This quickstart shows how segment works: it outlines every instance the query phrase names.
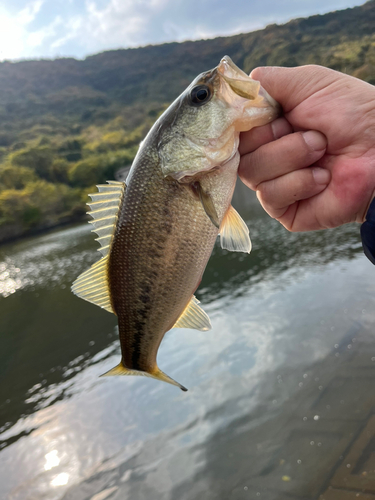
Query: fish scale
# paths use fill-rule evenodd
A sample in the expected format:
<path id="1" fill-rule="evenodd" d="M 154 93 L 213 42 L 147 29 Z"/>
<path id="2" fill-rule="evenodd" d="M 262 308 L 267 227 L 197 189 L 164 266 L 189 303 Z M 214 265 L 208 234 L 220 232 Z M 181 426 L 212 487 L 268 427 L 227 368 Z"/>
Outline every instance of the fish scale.
<path id="1" fill-rule="evenodd" d="M 114 309 L 118 317 L 124 364 L 135 370 L 146 371 L 155 368 L 157 350 L 166 331 L 172 328 L 200 282 L 202 272 L 211 253 L 218 232 L 209 221 L 199 201 L 194 199 L 185 186 L 179 186 L 176 181 L 164 179 L 157 167 L 150 175 L 150 161 L 148 157 L 145 163 L 140 165 L 128 184 L 123 204 L 120 210 L 118 227 L 115 234 L 109 261 L 109 280 L 112 293 Z M 201 249 L 191 249 L 202 231 L 212 235 Z M 142 253 L 129 252 L 127 248 L 142 249 Z M 165 225 L 165 208 L 168 208 L 168 225 Z M 146 170 L 148 174 L 148 183 L 142 182 Z M 191 224 L 191 214 L 194 210 L 196 221 Z M 133 351 L 136 345 L 140 347 L 135 358 Z M 154 164 L 158 165 L 156 151 Z M 144 294 L 147 287 L 147 302 Z M 146 316 L 141 316 L 140 311 L 145 312 Z M 117 262 L 123 263 L 119 269 Z M 130 211 L 127 207 L 134 207 Z"/>

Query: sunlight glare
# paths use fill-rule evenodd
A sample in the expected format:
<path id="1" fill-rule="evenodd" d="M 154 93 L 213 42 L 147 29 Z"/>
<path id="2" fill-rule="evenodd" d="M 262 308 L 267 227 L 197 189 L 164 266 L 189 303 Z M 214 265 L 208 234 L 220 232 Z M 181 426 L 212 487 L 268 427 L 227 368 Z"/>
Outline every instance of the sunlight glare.
<path id="1" fill-rule="evenodd" d="M 45 471 L 46 470 L 49 470 L 59 465 L 60 461 L 60 460 L 57 455 L 58 451 L 57 450 L 53 450 L 45 455 L 46 462 L 44 466 Z"/>
<path id="2" fill-rule="evenodd" d="M 67 484 L 69 479 L 69 474 L 67 473 L 61 473 L 55 477 L 51 482 L 51 485 L 54 486 L 62 486 Z"/>

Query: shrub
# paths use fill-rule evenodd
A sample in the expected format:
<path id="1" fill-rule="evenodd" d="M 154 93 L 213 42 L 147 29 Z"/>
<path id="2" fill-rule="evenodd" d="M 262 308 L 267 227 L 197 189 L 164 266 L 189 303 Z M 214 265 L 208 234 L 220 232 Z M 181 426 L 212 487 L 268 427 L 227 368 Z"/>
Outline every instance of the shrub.
<path id="1" fill-rule="evenodd" d="M 21 167 L 26 167 L 34 170 L 37 175 L 42 178 L 48 180 L 50 179 L 50 172 L 51 166 L 53 161 L 54 153 L 52 149 L 48 147 L 43 147 L 39 148 L 22 149 L 10 155 L 9 159 L 13 165 Z"/>
<path id="2" fill-rule="evenodd" d="M 0 189 L 23 189 L 26 185 L 28 183 L 36 180 L 37 178 L 34 172 L 30 168 L 24 167 L 18 167 L 11 165 L 0 165 Z"/>
<path id="3" fill-rule="evenodd" d="M 116 171 L 128 165 L 133 161 L 135 154 L 135 149 L 131 150 L 121 150 L 115 153 L 109 153 L 96 156 L 91 156 L 74 164 L 69 170 L 68 174 L 70 183 L 73 186 L 81 187 L 82 188 L 105 182 L 107 180 L 114 180 Z"/>

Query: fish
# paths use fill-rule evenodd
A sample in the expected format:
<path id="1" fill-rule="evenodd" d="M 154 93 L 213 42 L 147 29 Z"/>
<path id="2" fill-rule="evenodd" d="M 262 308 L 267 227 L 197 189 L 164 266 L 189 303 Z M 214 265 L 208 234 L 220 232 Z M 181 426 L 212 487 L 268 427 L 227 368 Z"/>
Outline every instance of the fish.
<path id="1" fill-rule="evenodd" d="M 141 144 L 125 182 L 111 181 L 97 186 L 99 192 L 89 195 L 93 230 L 98 236 L 102 258 L 77 278 L 71 289 L 78 296 L 117 315 L 121 350 L 121 362 L 103 376 L 126 375 L 146 376 L 175 385 L 184 391 L 188 390 L 161 370 L 157 364 L 157 354 L 164 335 L 173 328 L 191 328 L 203 331 L 211 329 L 210 319 L 194 296 L 218 236 L 223 249 L 250 253 L 251 245 L 248 227 L 231 204 L 236 181 L 239 161 L 239 133 L 270 122 L 280 114 L 280 106 L 261 86 L 233 63 L 229 56 L 224 56 L 216 68 L 200 74 L 157 120 Z"/>

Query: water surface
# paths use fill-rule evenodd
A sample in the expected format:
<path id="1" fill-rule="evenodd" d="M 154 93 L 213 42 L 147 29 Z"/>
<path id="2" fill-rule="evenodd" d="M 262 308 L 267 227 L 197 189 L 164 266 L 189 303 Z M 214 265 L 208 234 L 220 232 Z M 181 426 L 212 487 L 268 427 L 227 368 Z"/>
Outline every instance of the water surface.
<path id="1" fill-rule="evenodd" d="M 197 295 L 213 324 L 210 332 L 176 329 L 167 334 L 159 352 L 159 367 L 190 389 L 187 393 L 154 380 L 140 377 L 98 377 L 118 363 L 120 351 L 117 336 L 116 317 L 74 296 L 69 290 L 73 280 L 100 257 L 88 224 L 75 226 L 0 247 L 0 498 L 19 500 L 185 499 L 316 498 L 323 492 L 358 429 L 365 424 L 371 405 L 350 376 L 345 384 L 336 381 L 363 354 L 372 369 L 375 346 L 372 336 L 374 325 L 375 270 L 362 254 L 358 225 L 348 225 L 335 230 L 293 235 L 262 212 L 252 194 L 240 185 L 233 203 L 251 228 L 253 250 L 250 256 L 226 252 L 216 246 Z M 330 395 L 331 382 L 341 399 L 337 403 Z M 354 413 L 352 399 L 357 398 Z"/>

